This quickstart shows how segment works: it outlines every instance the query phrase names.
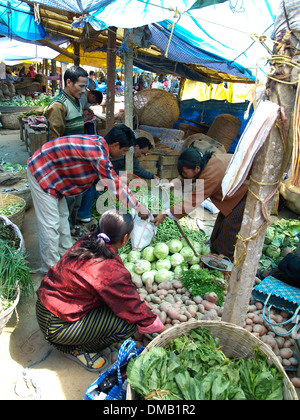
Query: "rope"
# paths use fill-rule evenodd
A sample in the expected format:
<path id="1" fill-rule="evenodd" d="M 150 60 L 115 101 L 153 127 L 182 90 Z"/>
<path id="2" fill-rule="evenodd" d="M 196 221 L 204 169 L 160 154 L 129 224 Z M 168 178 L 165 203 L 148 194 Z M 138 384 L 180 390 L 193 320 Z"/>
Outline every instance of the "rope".
<path id="1" fill-rule="evenodd" d="M 291 175 L 290 180 L 291 178 L 291 184 L 297 187 L 300 187 L 300 143 L 299 139 L 300 129 L 300 119 L 299 115 L 300 109 L 300 73 L 298 77 L 298 85 L 296 95 L 294 111 L 293 136 L 293 149 L 292 156 Z"/>
<path id="2" fill-rule="evenodd" d="M 179 16 L 178 20 L 177 21 L 172 23 L 171 28 L 172 26 L 171 32 L 168 43 L 167 48 L 165 53 L 165 57 L 168 58 L 168 53 L 171 41 L 172 38 L 175 25 L 179 22 L 181 15 L 181 14 L 176 6 L 176 9 L 172 8 L 169 8 L 170 11 L 174 11 L 175 13 L 173 19 L 177 18 Z"/>

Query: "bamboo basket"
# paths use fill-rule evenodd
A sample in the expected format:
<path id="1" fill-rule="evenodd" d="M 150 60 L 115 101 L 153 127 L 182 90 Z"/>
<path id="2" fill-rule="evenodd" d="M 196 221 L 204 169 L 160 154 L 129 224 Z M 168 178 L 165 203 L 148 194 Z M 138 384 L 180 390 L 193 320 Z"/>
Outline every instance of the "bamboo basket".
<path id="1" fill-rule="evenodd" d="M 165 331 L 150 342 L 141 354 L 144 354 L 153 347 L 163 347 L 169 344 L 170 340 L 188 333 L 192 330 L 200 327 L 204 327 L 208 328 L 212 336 L 220 338 L 221 349 L 227 357 L 240 358 L 246 358 L 251 357 L 254 353 L 254 349 L 257 348 L 268 357 L 268 361 L 274 364 L 283 375 L 284 387 L 284 400 L 299 400 L 296 391 L 279 360 L 272 350 L 264 343 L 255 336 L 243 328 L 232 324 L 219 321 L 192 321 L 179 324 Z M 136 396 L 135 392 L 128 383 L 126 400 L 134 400 Z"/>
<path id="2" fill-rule="evenodd" d="M 10 194 L 0 194 L 0 208 L 3 208 L 9 205 L 9 204 L 22 203 L 23 205 L 21 209 L 12 215 L 7 218 L 13 223 L 18 226 L 20 230 L 22 230 L 24 222 L 25 215 L 25 211 L 26 203 L 24 199 L 20 197 Z"/>
<path id="3" fill-rule="evenodd" d="M 6 310 L 2 312 L 0 312 L 0 334 L 2 333 L 4 328 L 8 322 L 12 315 L 19 301 L 20 295 L 20 291 L 18 286 L 17 291 L 17 295 L 12 305 Z"/>
<path id="4" fill-rule="evenodd" d="M 236 117 L 230 114 L 222 114 L 217 116 L 208 131 L 206 135 L 216 140 L 224 146 L 227 153 L 233 141 L 237 136 L 240 130 L 241 125 L 241 121 Z"/>
<path id="5" fill-rule="evenodd" d="M 133 98 L 134 109 L 138 120 L 138 124 L 142 124 L 150 126 L 170 128 L 176 123 L 179 117 L 179 108 L 177 100 L 174 95 L 166 91 L 159 89 L 145 89 L 136 93 Z"/>

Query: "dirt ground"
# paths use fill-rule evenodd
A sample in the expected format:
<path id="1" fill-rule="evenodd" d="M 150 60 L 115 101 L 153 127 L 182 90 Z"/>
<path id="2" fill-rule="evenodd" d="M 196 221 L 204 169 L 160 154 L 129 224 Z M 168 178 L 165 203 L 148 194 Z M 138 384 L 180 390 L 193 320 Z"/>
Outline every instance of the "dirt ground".
<path id="1" fill-rule="evenodd" d="M 44 339 L 37 322 L 35 312 L 35 297 L 22 297 L 17 307 L 17 313 L 13 314 L 9 322 L 0 336 L 0 400 L 29 400 L 33 399 L 52 400 L 81 400 L 87 387 L 99 376 L 90 372 L 68 359 L 60 352 L 48 344 Z M 20 139 L 19 131 L 0 129 L 0 162 L 3 157 L 6 161 L 25 165 L 29 155 Z M 22 233 L 25 241 L 28 263 L 33 271 L 40 267 L 37 226 L 34 208 L 32 207 L 26 212 L 24 226 Z M 42 280 L 41 273 L 32 273 L 35 289 L 37 290 Z M 205 221 L 213 227 L 214 219 L 207 216 Z M 24 371 L 27 366 L 31 368 Z M 298 387 L 298 396 L 300 392 Z"/>

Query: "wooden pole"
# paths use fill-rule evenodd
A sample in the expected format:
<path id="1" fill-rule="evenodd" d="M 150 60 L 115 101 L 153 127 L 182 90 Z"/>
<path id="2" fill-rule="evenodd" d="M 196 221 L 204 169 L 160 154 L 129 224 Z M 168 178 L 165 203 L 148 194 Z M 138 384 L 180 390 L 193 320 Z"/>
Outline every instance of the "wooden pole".
<path id="1" fill-rule="evenodd" d="M 125 124 L 133 130 L 133 46 L 131 42 L 131 35 L 132 31 L 126 30 L 125 32 L 125 36 L 129 49 L 125 57 Z M 128 174 L 133 174 L 133 153 L 130 149 L 126 154 L 125 161 L 125 169 Z"/>
<path id="2" fill-rule="evenodd" d="M 106 132 L 110 131 L 114 125 L 114 118 L 115 96 L 115 85 L 116 63 L 116 35 L 117 27 L 110 27 L 108 32 L 107 53 L 107 86 L 106 109 Z"/>
<path id="3" fill-rule="evenodd" d="M 265 201 L 274 191 L 276 182 L 281 180 L 284 170 L 282 162 L 287 162 L 286 153 L 290 153 L 290 150 L 286 150 L 284 144 L 284 130 L 288 133 L 289 127 L 293 128 L 291 123 L 295 94 L 295 90 L 289 85 L 269 79 L 266 92 L 271 92 L 269 100 L 282 106 L 287 120 L 285 125 L 279 118 L 273 127 L 267 140 L 255 158 L 251 172 L 252 181 L 250 181 L 249 190 L 254 193 L 248 192 L 242 225 L 239 234 L 241 238 L 237 240 L 235 260 L 224 305 L 222 321 L 229 322 L 240 326 L 244 325 L 250 299 L 264 242 L 266 229 L 268 224 L 263 215 L 261 200 Z M 291 56 L 290 40 L 288 35 L 275 47 L 274 54 Z M 276 74 L 284 81 L 290 80 L 291 66 L 275 64 L 276 73 L 272 77 L 276 78 Z M 267 215 L 270 213 L 273 198 L 266 202 Z"/>

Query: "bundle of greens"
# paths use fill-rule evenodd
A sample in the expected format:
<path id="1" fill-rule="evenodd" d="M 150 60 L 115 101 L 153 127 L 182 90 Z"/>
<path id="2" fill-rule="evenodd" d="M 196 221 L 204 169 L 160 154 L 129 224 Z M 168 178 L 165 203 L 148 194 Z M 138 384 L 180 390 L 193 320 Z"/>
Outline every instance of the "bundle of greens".
<path id="1" fill-rule="evenodd" d="M 21 291 L 26 295 L 33 294 L 34 290 L 29 268 L 26 262 L 25 257 L 21 251 L 11 248 L 7 242 L 0 240 L 0 296 L 8 300 L 14 299 L 17 287 L 19 286 Z"/>
<path id="2" fill-rule="evenodd" d="M 9 224 L 6 225 L 4 219 L 0 217 L 0 240 L 2 240 L 6 242 L 11 248 L 18 249 L 20 245 L 20 239 L 16 233 L 15 232 L 13 225 Z"/>
<path id="3" fill-rule="evenodd" d="M 213 338 L 207 328 L 198 328 L 183 336 L 171 340 L 170 344 L 164 348 L 160 347 L 153 347 L 147 352 L 130 361 L 127 370 L 127 379 L 131 386 L 142 399 L 159 400 L 266 400 L 283 400 L 283 385 L 282 375 L 275 366 L 269 366 L 266 359 L 267 357 L 256 350 L 253 358 L 245 359 L 228 359 L 221 350 L 218 338 Z"/>
<path id="4" fill-rule="evenodd" d="M 196 296 L 203 296 L 207 293 L 214 292 L 218 297 L 216 304 L 219 306 L 221 306 L 224 300 L 224 288 L 221 283 L 224 283 L 224 279 L 218 270 L 210 270 L 204 268 L 200 270 L 187 270 L 182 272 L 181 277 L 181 281 L 184 285 L 185 289 L 190 291 L 193 297 Z"/>

